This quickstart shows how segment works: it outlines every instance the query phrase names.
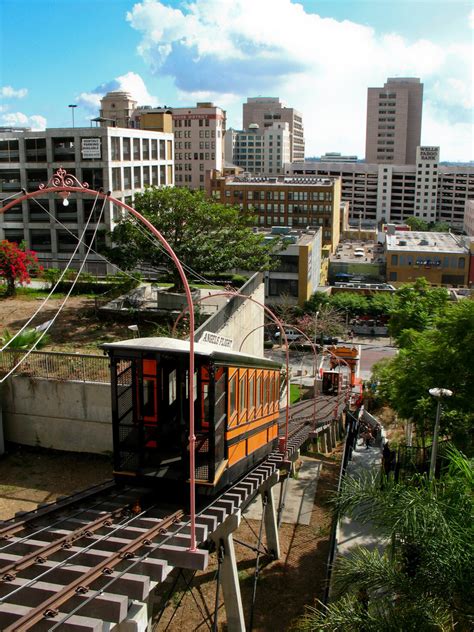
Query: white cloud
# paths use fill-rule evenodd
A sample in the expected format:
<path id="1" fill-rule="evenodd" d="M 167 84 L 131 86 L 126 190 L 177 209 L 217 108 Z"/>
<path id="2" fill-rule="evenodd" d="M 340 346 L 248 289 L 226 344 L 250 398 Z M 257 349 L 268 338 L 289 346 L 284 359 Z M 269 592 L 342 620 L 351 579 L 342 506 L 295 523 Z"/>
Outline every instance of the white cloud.
<path id="1" fill-rule="evenodd" d="M 342 21 L 307 13 L 302 5 L 286 0 L 198 0 L 182 3 L 180 8 L 173 8 L 157 0 L 143 0 L 126 15 L 131 26 L 143 35 L 138 50 L 154 73 L 173 77 L 181 101 L 191 101 L 195 95 L 212 95 L 215 102 L 228 108 L 229 125 L 241 126 L 241 104 L 245 97 L 266 94 L 278 96 L 303 113 L 308 155 L 333 150 L 363 155 L 365 146 L 366 103 L 367 87 L 381 85 L 390 76 L 420 76 L 425 85 L 425 98 L 433 101 L 433 108 L 425 108 L 423 119 L 424 130 L 438 130 L 448 144 L 451 125 L 465 124 L 472 97 L 472 50 L 468 44 L 439 45 L 427 38 L 411 42 L 396 33 L 379 34 L 372 28 L 346 20 Z M 456 144 L 459 158 L 471 159 L 472 132 L 466 135 L 464 143 Z M 450 157 L 446 148 L 442 147 L 443 156 Z"/>
<path id="2" fill-rule="evenodd" d="M 142 78 L 139 74 L 133 72 L 129 72 L 110 81 L 104 83 L 98 86 L 90 92 L 83 92 L 76 97 L 76 103 L 89 111 L 97 114 L 100 106 L 100 100 L 107 92 L 119 90 L 129 92 L 136 101 L 141 105 L 150 105 L 154 106 L 158 105 L 158 98 L 150 94 Z"/>
<path id="3" fill-rule="evenodd" d="M 7 98 L 23 98 L 27 96 L 28 92 L 27 88 L 16 89 L 10 86 L 2 86 L 0 89 L 0 96 Z"/>
<path id="4" fill-rule="evenodd" d="M 1 115 L 0 119 L 3 125 L 9 126 L 30 127 L 31 129 L 36 131 L 45 129 L 47 121 L 46 118 L 40 115 L 33 115 L 29 116 L 20 112 L 13 112 Z"/>
<path id="5" fill-rule="evenodd" d="M 471 29 L 474 29 L 474 8 L 470 13 L 468 17 L 468 22 Z"/>

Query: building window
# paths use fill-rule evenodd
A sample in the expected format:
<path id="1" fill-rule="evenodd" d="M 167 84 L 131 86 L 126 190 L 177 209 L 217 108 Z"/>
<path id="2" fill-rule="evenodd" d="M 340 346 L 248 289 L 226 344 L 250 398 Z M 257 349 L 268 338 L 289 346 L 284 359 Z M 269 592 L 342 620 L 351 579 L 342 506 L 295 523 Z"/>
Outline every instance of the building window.
<path id="1" fill-rule="evenodd" d="M 398 255 L 392 254 L 391 259 L 391 265 L 393 265 L 397 266 L 398 264 Z"/>

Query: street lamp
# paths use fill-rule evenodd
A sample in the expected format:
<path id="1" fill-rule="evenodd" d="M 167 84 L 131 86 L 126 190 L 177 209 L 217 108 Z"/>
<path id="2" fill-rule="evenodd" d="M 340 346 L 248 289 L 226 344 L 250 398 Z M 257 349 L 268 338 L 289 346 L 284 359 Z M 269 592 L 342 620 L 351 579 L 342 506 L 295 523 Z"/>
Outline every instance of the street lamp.
<path id="1" fill-rule="evenodd" d="M 77 104 L 69 104 L 68 107 L 71 108 L 72 118 L 72 128 L 76 127 L 75 126 L 74 115 L 74 109 L 77 108 Z"/>
<path id="2" fill-rule="evenodd" d="M 453 393 L 451 390 L 442 388 L 431 388 L 429 391 L 430 395 L 437 399 L 437 407 L 436 418 L 433 436 L 432 448 L 430 466 L 429 477 L 430 481 L 434 478 L 435 472 L 437 454 L 439 429 L 441 413 L 441 401 L 443 397 L 451 397 Z"/>

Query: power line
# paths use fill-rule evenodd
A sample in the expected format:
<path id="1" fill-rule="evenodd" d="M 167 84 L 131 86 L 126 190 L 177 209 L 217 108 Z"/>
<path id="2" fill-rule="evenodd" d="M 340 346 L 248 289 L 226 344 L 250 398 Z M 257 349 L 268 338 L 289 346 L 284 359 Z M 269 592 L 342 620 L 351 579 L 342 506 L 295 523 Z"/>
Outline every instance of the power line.
<path id="1" fill-rule="evenodd" d="M 13 374 L 16 370 L 34 350 L 52 326 L 58 317 L 71 294 L 82 270 L 86 262 L 87 257 L 91 250 L 92 243 L 96 236 L 100 220 L 102 216 L 109 193 L 104 199 L 97 224 L 92 235 L 90 244 L 79 269 L 78 274 L 74 280 L 65 298 L 54 316 L 40 336 L 33 345 L 21 359 L 17 363 L 4 377 L 0 379 L 0 384 L 4 382 L 9 376 Z"/>

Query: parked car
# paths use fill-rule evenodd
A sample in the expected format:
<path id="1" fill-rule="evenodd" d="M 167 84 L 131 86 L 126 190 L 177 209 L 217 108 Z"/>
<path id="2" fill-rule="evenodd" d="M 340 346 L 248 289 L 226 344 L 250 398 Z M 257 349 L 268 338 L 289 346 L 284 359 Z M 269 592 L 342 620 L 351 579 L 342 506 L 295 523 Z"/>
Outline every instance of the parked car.
<path id="1" fill-rule="evenodd" d="M 285 331 L 288 342 L 290 342 L 298 340 L 301 338 L 301 334 L 298 332 L 292 329 L 287 329 Z M 277 331 L 274 336 L 275 340 L 279 341 L 280 339 L 281 332 Z"/>

